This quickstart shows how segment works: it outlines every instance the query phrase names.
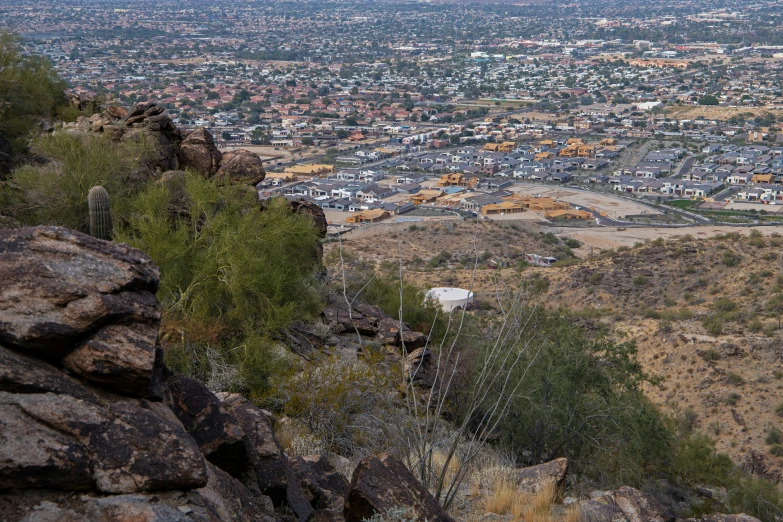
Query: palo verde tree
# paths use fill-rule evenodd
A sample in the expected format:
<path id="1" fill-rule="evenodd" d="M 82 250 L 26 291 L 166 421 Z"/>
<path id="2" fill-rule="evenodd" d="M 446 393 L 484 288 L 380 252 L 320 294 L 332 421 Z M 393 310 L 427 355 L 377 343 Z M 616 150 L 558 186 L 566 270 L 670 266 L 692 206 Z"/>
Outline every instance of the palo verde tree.
<path id="1" fill-rule="evenodd" d="M 30 132 L 35 129 L 41 119 L 53 116 L 58 106 L 65 102 L 64 90 L 65 82 L 59 78 L 49 62 L 43 57 L 23 54 L 20 37 L 3 31 L 0 35 L 0 137 L 8 141 L 15 153 L 22 149 Z"/>

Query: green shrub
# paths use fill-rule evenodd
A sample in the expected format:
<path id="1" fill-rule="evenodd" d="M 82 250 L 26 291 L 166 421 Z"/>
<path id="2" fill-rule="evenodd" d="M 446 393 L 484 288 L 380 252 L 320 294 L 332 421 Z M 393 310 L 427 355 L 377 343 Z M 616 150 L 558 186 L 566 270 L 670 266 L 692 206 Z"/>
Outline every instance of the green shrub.
<path id="1" fill-rule="evenodd" d="M 42 57 L 25 53 L 22 47 L 20 38 L 7 32 L 0 32 L 0 108 L 0 135 L 9 140 L 15 152 L 19 152 L 25 147 L 28 137 L 39 128 L 40 120 L 53 117 L 57 111 L 58 107 L 67 104 L 63 92 L 66 86 L 64 81 L 59 78 L 48 60 Z"/>
<path id="2" fill-rule="evenodd" d="M 637 286 L 643 286 L 647 284 L 647 278 L 643 276 L 640 275 L 633 278 L 632 283 Z"/>
<path id="3" fill-rule="evenodd" d="M 524 281 L 524 287 L 533 295 L 538 295 L 544 293 L 548 290 L 550 284 L 548 278 L 541 277 L 536 274 L 536 275 Z"/>
<path id="4" fill-rule="evenodd" d="M 734 406 L 738 403 L 741 397 L 738 393 L 734 392 L 733 392 L 728 395 L 724 401 L 727 405 Z"/>
<path id="5" fill-rule="evenodd" d="M 727 298 L 721 297 L 717 298 L 713 301 L 713 307 L 716 311 L 721 312 L 731 312 L 737 309 L 736 303 Z"/>
<path id="6" fill-rule="evenodd" d="M 203 362 L 211 348 L 238 377 L 230 388 L 253 392 L 262 391 L 277 365 L 272 337 L 295 321 L 314 317 L 321 309 L 320 295 L 314 281 L 318 238 L 310 217 L 294 214 L 284 199 L 271 200 L 264 212 L 260 211 L 254 195 L 239 187 L 221 187 L 196 175 L 188 175 L 179 189 L 154 183 L 130 201 L 129 218 L 115 238 L 145 251 L 161 269 L 161 280 L 158 296 L 166 312 L 164 347 L 169 361 L 174 368 L 207 381 L 215 365 Z M 173 198 L 179 207 L 175 217 L 169 212 Z"/>
<path id="7" fill-rule="evenodd" d="M 713 348 L 709 348 L 704 352 L 703 357 L 706 361 L 716 361 L 721 359 L 721 355 L 718 351 Z"/>
<path id="8" fill-rule="evenodd" d="M 741 386 L 745 384 L 745 379 L 740 374 L 733 372 L 728 372 L 726 379 L 727 383 L 734 386 Z"/>
<path id="9" fill-rule="evenodd" d="M 113 218 L 115 224 L 127 219 L 130 199 L 143 185 L 133 182 L 133 173 L 155 148 L 151 141 L 143 139 L 138 142 L 117 143 L 99 135 L 76 135 L 64 132 L 59 132 L 52 135 L 42 136 L 33 142 L 33 151 L 51 162 L 43 165 L 29 164 L 14 171 L 5 190 L 0 195 L 0 206 L 4 206 L 12 216 L 27 225 L 60 225 L 87 233 L 89 229 L 89 215 L 87 196 L 91 188 L 98 185 L 103 186 L 109 195 Z"/>
<path id="10" fill-rule="evenodd" d="M 723 328 L 723 321 L 719 315 L 715 314 L 702 317 L 702 324 L 706 330 L 710 335 L 716 336 L 722 334 Z"/>
<path id="11" fill-rule="evenodd" d="M 774 410 L 775 414 L 780 417 L 783 417 L 783 402 L 777 404 Z"/>
<path id="12" fill-rule="evenodd" d="M 777 445 L 783 442 L 783 434 L 777 427 L 773 427 L 769 429 L 765 438 L 765 443 L 769 445 Z"/>
<path id="13" fill-rule="evenodd" d="M 721 260 L 722 264 L 728 267 L 733 267 L 739 264 L 741 257 L 737 254 L 730 250 L 728 250 L 723 253 Z"/>
<path id="14" fill-rule="evenodd" d="M 779 444 L 775 444 L 769 448 L 769 453 L 777 457 L 783 457 L 783 446 Z"/>

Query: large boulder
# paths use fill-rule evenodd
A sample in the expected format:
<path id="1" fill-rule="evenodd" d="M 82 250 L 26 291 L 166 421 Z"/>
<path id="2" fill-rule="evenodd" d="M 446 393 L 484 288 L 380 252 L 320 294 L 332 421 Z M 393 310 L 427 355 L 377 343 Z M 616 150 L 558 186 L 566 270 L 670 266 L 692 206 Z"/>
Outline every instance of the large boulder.
<path id="1" fill-rule="evenodd" d="M 67 395 L 93 403 L 98 403 L 98 399 L 95 394 L 73 378 L 47 363 L 38 359 L 21 354 L 0 346 L 0 391 L 14 393 L 51 393 Z"/>
<path id="2" fill-rule="evenodd" d="M 255 153 L 245 150 L 236 150 L 223 153 L 220 167 L 215 176 L 231 183 L 245 184 L 254 186 L 261 182 L 265 179 L 266 173 L 261 158 Z"/>
<path id="3" fill-rule="evenodd" d="M 215 145 L 211 133 L 206 129 L 202 127 L 195 130 L 191 133 L 181 142 L 178 153 L 179 166 L 183 169 L 189 168 L 207 178 L 211 177 L 218 171 L 222 159 L 222 155 Z"/>
<path id="4" fill-rule="evenodd" d="M 173 170 L 179 168 L 180 162 L 177 154 L 170 140 L 161 132 L 141 126 L 126 130 L 121 137 L 121 142 L 129 142 L 144 143 L 153 148 L 156 154 L 151 155 L 145 163 L 151 167 L 164 171 Z"/>
<path id="5" fill-rule="evenodd" d="M 599 500 L 586 500 L 578 502 L 581 522 L 629 522 L 622 510 L 611 502 L 603 502 Z"/>
<path id="6" fill-rule="evenodd" d="M 270 497 L 277 508 L 289 508 L 300 522 L 305 522 L 311 518 L 314 512 L 303 491 L 299 480 L 290 466 L 288 460 L 275 436 L 271 419 L 260 409 L 239 394 L 219 394 L 224 408 L 233 416 L 244 430 L 251 464 L 254 472 L 254 479 L 262 494 Z"/>
<path id="7" fill-rule="evenodd" d="M 320 238 L 326 237 L 328 223 L 322 208 L 313 202 L 300 198 L 298 199 L 290 199 L 289 203 L 293 211 L 299 214 L 308 216 L 312 219 Z"/>
<path id="8" fill-rule="evenodd" d="M 130 401 L 113 403 L 108 409 L 112 419 L 105 429 L 90 436 L 90 445 L 96 453 L 96 480 L 98 489 L 108 493 L 118 493 L 195 488 L 205 485 L 206 479 L 204 460 L 195 442 L 175 419 L 166 419 L 152 410 Z"/>
<path id="9" fill-rule="evenodd" d="M 559 458 L 549 462 L 534 466 L 523 468 L 516 471 L 516 486 L 520 491 L 536 493 L 549 484 L 553 484 L 556 488 L 561 489 L 565 484 L 565 480 L 568 466 L 568 462 L 566 458 Z"/>
<path id="10" fill-rule="evenodd" d="M 27 413 L 5 393 L 0 393 L 0 489 L 41 487 L 54 488 L 64 490 L 89 490 L 93 483 L 90 458 L 87 448 L 75 438 L 54 428 L 41 423 Z"/>
<path id="11" fill-rule="evenodd" d="M 56 360 L 65 359 L 65 365 L 78 374 L 122 393 L 153 398 L 161 398 L 162 358 L 157 342 L 162 307 L 154 296 L 159 280 L 159 269 L 142 253 L 123 244 L 109 242 L 60 227 L 37 227 L 16 229 L 0 229 L 0 280 L 5 282 L 0 287 L 0 342 L 21 351 L 33 352 Z"/>
<path id="12" fill-rule="evenodd" d="M 315 519 L 321 522 L 333 521 L 338 522 L 344 520 L 343 514 L 345 501 L 349 488 L 349 483 L 328 461 L 326 457 L 321 455 L 311 455 L 303 457 L 292 457 L 288 459 L 290 464 L 301 484 L 306 499 L 315 510 Z"/>
<path id="13" fill-rule="evenodd" d="M 650 495 L 628 486 L 623 486 L 613 493 L 613 497 L 615 505 L 622 510 L 629 522 L 673 522 L 676 518 L 675 513 L 656 499 Z"/>
<path id="14" fill-rule="evenodd" d="M 167 391 L 165 402 L 181 422 L 188 433 L 196 440 L 203 455 L 217 467 L 235 477 L 240 477 L 247 471 L 250 463 L 245 444 L 245 433 L 235 419 L 225 411 L 219 399 L 202 384 L 195 380 L 179 374 L 173 374 L 165 379 Z"/>
<path id="15" fill-rule="evenodd" d="M 207 469 L 209 478 L 206 486 L 196 491 L 205 502 L 206 506 L 216 520 L 228 522 L 271 522 L 275 521 L 273 504 L 267 496 L 254 494 L 238 480 L 212 465 L 208 465 Z"/>
<path id="16" fill-rule="evenodd" d="M 452 522 L 454 519 L 448 515 L 429 492 L 398 459 L 387 454 L 367 457 L 359 463 L 353 474 L 348 495 L 345 503 L 344 514 L 346 522 L 360 522 L 370 518 L 377 513 L 383 513 L 394 508 L 405 507 L 410 509 L 411 515 L 415 520 L 433 522 L 445 521 Z"/>
<path id="17" fill-rule="evenodd" d="M 5 429 L 0 430 L 1 445 L 0 472 L 0 487 L 51 487 L 62 490 L 95 488 L 106 493 L 120 493 L 197 488 L 205 485 L 207 479 L 203 459 L 197 446 L 170 412 L 171 418 L 162 410 L 154 411 L 149 402 L 117 401 L 107 407 L 86 402 L 67 395 L 43 394 L 11 394 L 0 391 L 0 408 Z M 35 451 L 30 451 L 29 441 L 36 441 Z"/>

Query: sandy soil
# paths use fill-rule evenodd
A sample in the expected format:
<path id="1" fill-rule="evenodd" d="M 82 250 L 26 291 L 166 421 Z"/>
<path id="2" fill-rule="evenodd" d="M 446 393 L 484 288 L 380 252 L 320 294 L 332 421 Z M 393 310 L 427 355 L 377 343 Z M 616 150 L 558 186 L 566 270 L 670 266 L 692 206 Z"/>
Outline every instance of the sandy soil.
<path id="1" fill-rule="evenodd" d="M 783 205 L 778 204 L 774 205 L 766 205 L 762 203 L 738 202 L 731 202 L 723 208 L 725 209 L 747 211 L 752 210 L 756 210 L 758 211 L 763 210 L 769 213 L 779 213 L 783 212 Z"/>
<path id="2" fill-rule="evenodd" d="M 587 254 L 591 246 L 595 249 L 617 248 L 622 246 L 631 247 L 636 243 L 654 240 L 660 237 L 667 239 L 676 239 L 688 235 L 698 238 L 707 238 L 726 233 L 737 233 L 744 236 L 748 235 L 751 229 L 758 230 L 764 235 L 779 234 L 783 233 L 783 227 L 766 226 L 760 227 L 703 226 L 694 226 L 690 227 L 668 228 L 629 228 L 622 230 L 608 227 L 579 229 L 564 227 L 552 227 L 557 230 L 584 243 L 583 247 L 577 250 L 577 254 Z"/>
<path id="3" fill-rule="evenodd" d="M 520 194 L 529 195 L 537 194 L 543 197 L 549 197 L 581 206 L 593 208 L 599 212 L 604 212 L 611 217 L 621 218 L 627 215 L 650 214 L 660 214 L 660 212 L 644 205 L 615 196 L 572 189 L 567 187 L 546 186 L 531 184 L 517 184 L 510 189 Z"/>

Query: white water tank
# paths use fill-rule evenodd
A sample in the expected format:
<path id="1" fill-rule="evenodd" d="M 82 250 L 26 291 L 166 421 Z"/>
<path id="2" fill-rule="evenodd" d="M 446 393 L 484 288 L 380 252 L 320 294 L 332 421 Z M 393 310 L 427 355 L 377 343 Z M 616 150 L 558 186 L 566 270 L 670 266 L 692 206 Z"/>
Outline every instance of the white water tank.
<path id="1" fill-rule="evenodd" d="M 437 300 L 441 305 L 444 311 L 449 312 L 458 307 L 465 307 L 468 303 L 472 303 L 475 295 L 470 291 L 458 288 L 440 287 L 431 289 L 428 293 L 428 295 Z"/>

